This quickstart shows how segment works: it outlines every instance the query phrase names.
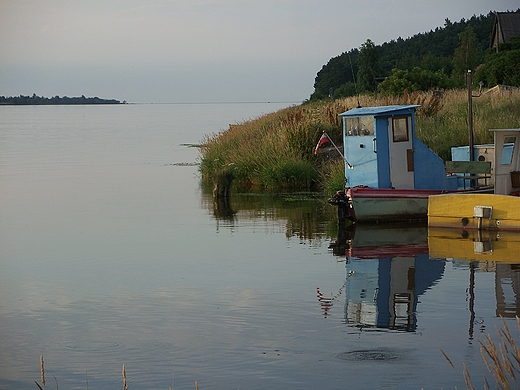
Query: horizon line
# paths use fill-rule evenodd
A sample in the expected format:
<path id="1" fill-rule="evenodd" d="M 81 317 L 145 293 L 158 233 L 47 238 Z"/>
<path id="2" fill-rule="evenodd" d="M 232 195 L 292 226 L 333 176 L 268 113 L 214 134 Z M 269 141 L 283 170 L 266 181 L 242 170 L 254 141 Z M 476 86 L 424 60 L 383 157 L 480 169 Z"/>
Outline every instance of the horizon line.
<path id="1" fill-rule="evenodd" d="M 190 102 L 134 102 L 124 101 L 128 104 L 177 104 L 182 105 L 187 104 L 185 105 L 192 104 L 257 104 L 261 103 L 270 104 L 289 104 L 291 103 L 300 104 L 304 101 L 212 101 Z"/>

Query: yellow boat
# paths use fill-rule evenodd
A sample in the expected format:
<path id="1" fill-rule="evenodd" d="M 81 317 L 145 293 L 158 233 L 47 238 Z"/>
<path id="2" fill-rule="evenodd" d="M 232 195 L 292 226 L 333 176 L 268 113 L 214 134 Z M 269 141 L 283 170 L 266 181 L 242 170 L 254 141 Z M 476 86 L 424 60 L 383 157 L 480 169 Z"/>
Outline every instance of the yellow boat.
<path id="1" fill-rule="evenodd" d="M 520 197 L 506 195 L 486 194 L 446 194 L 440 195 L 430 196 L 428 202 L 428 226 L 432 227 L 453 228 L 460 228 L 466 230 L 501 230 L 520 231 Z"/>
<path id="2" fill-rule="evenodd" d="M 520 129 L 500 129 L 494 130 L 495 145 L 494 168 L 494 194 L 474 193 L 456 193 L 428 196 L 428 226 L 440 228 L 459 228 L 465 230 L 499 230 L 520 231 L 520 171 Z"/>

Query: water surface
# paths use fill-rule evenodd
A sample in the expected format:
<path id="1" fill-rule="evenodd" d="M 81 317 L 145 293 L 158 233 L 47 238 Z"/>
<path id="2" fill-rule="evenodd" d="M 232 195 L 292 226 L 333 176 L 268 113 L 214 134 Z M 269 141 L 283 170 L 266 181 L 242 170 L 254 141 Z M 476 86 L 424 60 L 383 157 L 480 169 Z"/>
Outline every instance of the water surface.
<path id="1" fill-rule="evenodd" d="M 196 380 L 201 388 L 223 389 L 410 388 L 463 388 L 462 363 L 467 365 L 477 387 L 482 385 L 484 366 L 476 340 L 501 324 L 496 311 L 505 305 L 505 313 L 518 312 L 518 269 L 514 266 L 485 264 L 433 257 L 429 254 L 426 228 L 343 231 L 337 227 L 334 210 L 314 194 L 234 194 L 229 207 L 221 208 L 200 188 L 196 165 L 198 151 L 183 144 L 197 144 L 206 134 L 223 130 L 229 125 L 285 106 L 281 104 L 223 104 L 213 105 L 32 106 L 0 108 L 0 389 L 35 389 L 34 380 L 40 381 L 39 355 L 44 355 L 47 385 L 54 387 L 54 375 L 62 389 L 89 388 L 104 389 L 122 387 L 121 366 L 125 364 L 129 389 L 192 389 Z M 437 347 L 442 348 L 457 367 L 452 369 Z M 371 251 L 371 247 L 393 246 L 392 251 Z M 511 316 L 505 320 L 514 328 Z"/>

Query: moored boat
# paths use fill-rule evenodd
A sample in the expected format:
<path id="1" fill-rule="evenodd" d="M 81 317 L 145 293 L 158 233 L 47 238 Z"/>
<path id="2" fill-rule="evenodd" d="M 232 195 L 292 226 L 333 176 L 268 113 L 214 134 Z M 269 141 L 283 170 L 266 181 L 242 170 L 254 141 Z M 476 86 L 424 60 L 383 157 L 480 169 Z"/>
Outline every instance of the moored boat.
<path id="1" fill-rule="evenodd" d="M 501 230 L 520 231 L 520 197 L 507 195 L 489 194 L 448 194 L 444 195 L 432 196 L 429 199 L 428 212 L 428 225 L 432 227 L 453 228 L 458 228 L 466 230 Z"/>
<path id="2" fill-rule="evenodd" d="M 355 187 L 347 189 L 346 196 L 349 200 L 351 207 L 349 212 L 353 220 L 360 222 L 383 222 L 387 221 L 398 222 L 410 222 L 423 220 L 427 214 L 428 206 L 428 196 L 436 194 L 441 194 L 443 190 L 421 190 L 399 189 L 376 189 L 368 187 Z"/>
<path id="3" fill-rule="evenodd" d="M 459 228 L 465 230 L 501 230 L 520 231 L 520 129 L 499 129 L 494 131 L 495 148 L 494 165 L 494 194 L 475 194 L 471 193 L 459 194 L 446 194 L 429 197 L 428 212 L 428 225 L 432 227 L 453 228 Z"/>
<path id="4" fill-rule="evenodd" d="M 357 222 L 386 222 L 427 220 L 428 196 L 459 191 L 459 181 L 461 176 L 447 174 L 444 161 L 416 137 L 415 124 L 415 111 L 419 105 L 397 105 L 395 106 L 365 107 L 354 108 L 341 114 L 343 124 L 343 157 L 345 161 L 345 173 L 346 185 L 344 190 L 339 191 L 329 202 L 338 206 L 338 216 L 340 220 L 345 218 Z M 489 191 L 489 188 L 479 190 Z"/>

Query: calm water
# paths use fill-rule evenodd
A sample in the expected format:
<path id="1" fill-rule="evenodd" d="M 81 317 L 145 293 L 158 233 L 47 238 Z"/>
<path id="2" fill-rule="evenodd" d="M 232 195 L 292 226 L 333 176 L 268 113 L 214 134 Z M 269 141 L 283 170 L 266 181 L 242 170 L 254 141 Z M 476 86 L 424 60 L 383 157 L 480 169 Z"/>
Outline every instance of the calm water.
<path id="1" fill-rule="evenodd" d="M 416 389 L 463 388 L 462 363 L 467 365 L 476 386 L 481 388 L 484 369 L 477 340 L 500 324 L 497 313 L 505 314 L 510 328 L 516 329 L 510 313 L 518 313 L 519 269 L 507 264 L 475 263 L 429 256 L 426 228 L 337 230 L 334 211 L 323 199 L 303 194 L 234 195 L 229 208 L 217 205 L 200 189 L 196 165 L 198 151 L 182 144 L 197 144 L 205 134 L 225 129 L 228 125 L 281 108 L 284 104 L 209 104 L 205 105 L 144 105 L 57 107 L 0 107 L 0 389 L 33 389 L 40 378 L 39 356 L 44 354 L 47 386 L 68 389 L 101 389 L 122 387 L 121 366 L 125 364 L 129 389 L 194 389 L 195 380 L 201 389 L 344 389 L 385 388 Z M 442 348 L 456 366 L 452 369 L 437 347 Z M 390 252 L 380 248 L 392 244 Z"/>

